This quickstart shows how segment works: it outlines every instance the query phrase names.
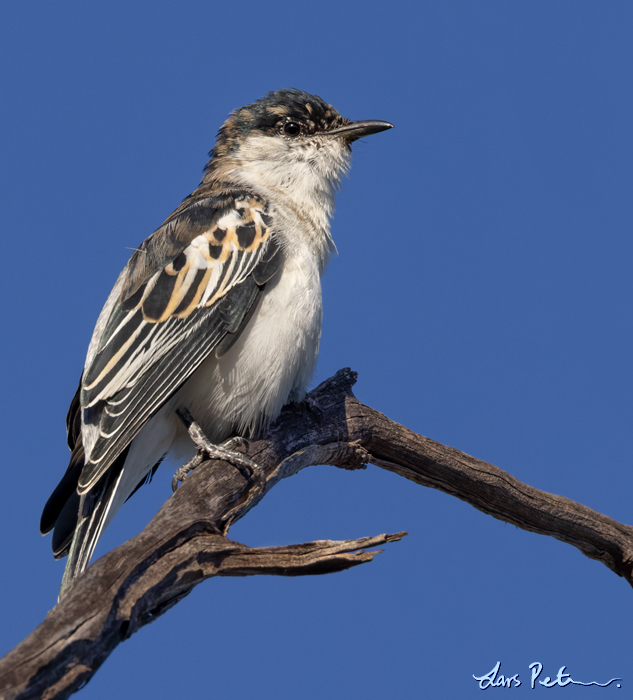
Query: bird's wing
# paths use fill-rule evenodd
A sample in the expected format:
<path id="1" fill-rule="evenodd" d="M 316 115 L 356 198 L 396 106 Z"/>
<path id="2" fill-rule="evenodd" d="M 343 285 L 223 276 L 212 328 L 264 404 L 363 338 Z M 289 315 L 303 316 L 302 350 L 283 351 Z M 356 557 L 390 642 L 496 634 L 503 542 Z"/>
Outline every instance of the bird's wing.
<path id="1" fill-rule="evenodd" d="M 240 329 L 264 284 L 281 265 L 283 253 L 271 231 L 272 219 L 262 198 L 245 192 L 221 199 L 205 199 L 180 209 L 137 250 L 129 262 L 120 295 L 85 367 L 80 393 L 84 424 L 91 439 L 84 442 L 87 458 L 78 483 L 78 493 L 86 493 L 95 485 L 149 419 L 178 389 L 214 349 L 219 352 Z"/>

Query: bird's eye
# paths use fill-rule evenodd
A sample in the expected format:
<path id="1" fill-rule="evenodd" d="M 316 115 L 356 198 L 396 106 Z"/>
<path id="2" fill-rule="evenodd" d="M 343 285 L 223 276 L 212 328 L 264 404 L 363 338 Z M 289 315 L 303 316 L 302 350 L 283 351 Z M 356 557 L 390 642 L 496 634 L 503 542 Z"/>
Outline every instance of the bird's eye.
<path id="1" fill-rule="evenodd" d="M 282 128 L 284 134 L 291 137 L 297 137 L 301 132 L 301 126 L 296 122 L 291 121 L 285 123 Z"/>

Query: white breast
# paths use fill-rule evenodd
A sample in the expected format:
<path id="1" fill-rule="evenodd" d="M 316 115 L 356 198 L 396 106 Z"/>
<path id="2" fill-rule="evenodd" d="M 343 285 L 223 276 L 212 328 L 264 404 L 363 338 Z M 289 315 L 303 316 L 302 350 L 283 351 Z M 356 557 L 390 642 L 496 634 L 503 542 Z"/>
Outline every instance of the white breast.
<path id="1" fill-rule="evenodd" d="M 318 355 L 322 316 L 321 288 L 319 271 L 312 257 L 294 255 L 285 261 L 282 270 L 268 284 L 257 309 L 233 347 L 219 361 L 212 354 L 192 376 L 177 395 L 177 402 L 187 407 L 212 440 L 222 440 L 235 431 L 245 434 L 276 418 L 284 404 L 291 400 L 302 400 L 313 373 Z"/>

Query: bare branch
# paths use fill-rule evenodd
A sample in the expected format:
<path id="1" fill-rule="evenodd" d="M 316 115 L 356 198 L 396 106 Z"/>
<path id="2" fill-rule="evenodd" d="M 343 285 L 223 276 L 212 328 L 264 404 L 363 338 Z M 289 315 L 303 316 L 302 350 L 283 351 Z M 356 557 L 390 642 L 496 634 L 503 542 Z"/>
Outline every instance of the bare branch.
<path id="1" fill-rule="evenodd" d="M 243 516 L 280 480 L 314 464 L 330 464 L 355 470 L 369 461 L 413 481 L 452 494 L 492 516 L 534 532 L 551 535 L 580 549 L 586 555 L 602 562 L 633 585 L 633 528 L 615 521 L 573 501 L 532 488 L 494 466 L 416 434 L 356 400 L 351 389 L 357 376 L 349 370 L 342 370 L 311 392 L 305 404 L 287 407 L 262 438 L 250 444 L 249 455 L 266 473 L 266 491 L 251 487 L 236 469 L 221 462 L 204 462 L 169 499 L 142 533 L 101 558 L 80 576 L 39 627 L 0 661 L 0 698 L 66 698 L 84 684 L 118 644 L 178 602 L 201 581 L 212 576 L 239 576 L 263 574 L 292 576 L 335 572 L 372 560 L 374 553 L 363 550 L 402 538 L 405 533 L 341 542 L 322 541 L 284 547 L 253 549 L 225 538 L 230 524 Z"/>

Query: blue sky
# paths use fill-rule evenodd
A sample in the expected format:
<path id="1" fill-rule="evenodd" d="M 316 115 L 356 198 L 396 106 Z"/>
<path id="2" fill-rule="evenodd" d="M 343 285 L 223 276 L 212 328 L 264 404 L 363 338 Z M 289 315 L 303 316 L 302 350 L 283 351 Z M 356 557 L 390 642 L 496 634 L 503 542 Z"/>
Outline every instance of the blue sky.
<path id="1" fill-rule="evenodd" d="M 3 240 L 8 253 L 1 283 L 5 340 L 0 347 L 5 411 L 2 426 L 4 487 L 0 493 L 2 578 L 0 654 L 11 648 L 36 626 L 54 604 L 63 568 L 37 530 L 41 508 L 67 465 L 64 419 L 98 312 L 133 249 L 196 187 L 217 130 L 230 111 L 280 87 L 296 87 L 320 95 L 350 119 L 389 119 L 397 128 L 356 144 L 352 172 L 338 197 L 333 232 L 339 250 L 324 278 L 325 316 L 317 382 L 347 365 L 359 372 L 358 398 L 414 430 L 495 464 L 535 487 L 571 498 L 625 523 L 633 522 L 631 459 L 631 299 L 633 148 L 633 7 L 629 2 L 457 0 L 379 3 L 195 2 L 4 2 L 0 13 Z M 633 686 L 630 636 L 633 594 L 626 582 L 566 544 L 504 524 L 448 496 L 374 468 L 353 473 L 317 466 L 280 484 L 230 532 L 232 538 L 253 546 L 356 537 L 406 529 L 410 534 L 367 565 L 329 577 L 218 579 L 201 584 L 187 599 L 117 649 L 81 694 L 87 698 L 364 698 L 469 698 L 492 693 L 606 697 L 617 688 L 529 688 L 529 664 L 538 660 L 552 678 L 563 664 L 575 680 L 604 682 L 622 676 L 622 690 Z M 168 496 L 172 469 L 165 468 L 122 509 L 99 546 L 96 556 L 138 532 Z M 472 677 L 489 671 L 498 660 L 505 675 L 520 674 L 521 688 L 481 691 Z"/>

